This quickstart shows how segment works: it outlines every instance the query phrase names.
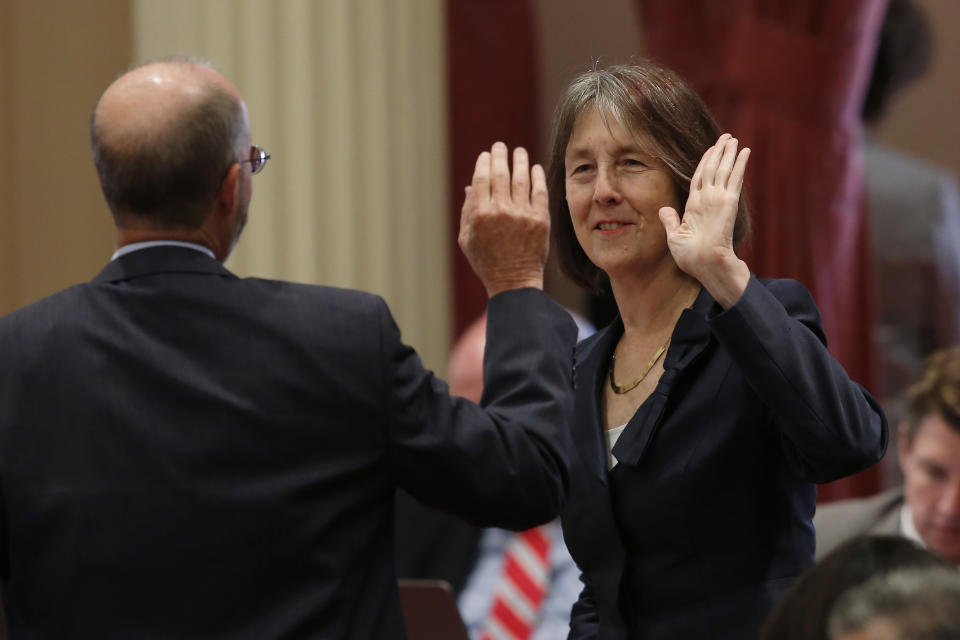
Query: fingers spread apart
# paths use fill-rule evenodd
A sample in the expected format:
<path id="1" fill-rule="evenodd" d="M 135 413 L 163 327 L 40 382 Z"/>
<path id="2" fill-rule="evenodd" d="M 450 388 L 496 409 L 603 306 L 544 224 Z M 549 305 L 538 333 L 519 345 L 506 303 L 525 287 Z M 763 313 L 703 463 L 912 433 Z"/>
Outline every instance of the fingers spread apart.
<path id="1" fill-rule="evenodd" d="M 528 154 L 525 149 L 521 147 L 516 147 L 513 153 L 512 192 L 513 201 L 517 203 L 529 203 L 530 197 L 530 174 Z"/>
<path id="2" fill-rule="evenodd" d="M 510 183 L 510 173 L 508 163 L 508 151 L 506 146 L 503 142 L 498 142 L 493 145 L 490 153 L 491 189 L 491 196 L 494 201 L 502 205 L 506 204 L 511 198 Z"/>
<path id="3" fill-rule="evenodd" d="M 737 152 L 738 140 L 727 133 L 723 133 L 715 144 L 705 152 L 691 180 L 691 189 L 701 189 L 711 186 L 717 186 L 724 189 L 740 189 L 749 155 L 749 149 L 745 148 Z"/>
<path id="4" fill-rule="evenodd" d="M 541 165 L 534 165 L 531 169 L 527 151 L 521 147 L 514 148 L 512 172 L 508 164 L 508 149 L 504 143 L 496 142 L 489 151 L 485 151 L 478 155 L 471 184 L 466 190 L 465 207 L 485 207 L 490 203 L 494 203 L 495 208 L 527 211 L 531 210 L 547 212 L 547 193 L 545 173 Z"/>
<path id="5" fill-rule="evenodd" d="M 489 152 L 482 152 L 478 158 L 471 185 L 467 188 L 461 219 L 459 243 L 471 265 L 491 295 L 500 290 L 522 286 L 542 287 L 543 270 L 549 246 L 549 226 L 548 199 L 545 172 L 539 164 L 530 167 L 528 154 L 524 148 L 514 148 L 512 173 L 508 161 L 508 148 L 501 142 L 496 142 Z"/>

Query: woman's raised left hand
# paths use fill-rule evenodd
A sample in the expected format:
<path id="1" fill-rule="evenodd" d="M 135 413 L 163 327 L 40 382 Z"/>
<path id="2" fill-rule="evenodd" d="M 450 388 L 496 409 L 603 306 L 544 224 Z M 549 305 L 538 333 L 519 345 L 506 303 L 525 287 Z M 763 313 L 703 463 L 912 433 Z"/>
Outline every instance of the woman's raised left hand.
<path id="1" fill-rule="evenodd" d="M 659 209 L 659 216 L 666 230 L 669 249 L 679 268 L 699 281 L 724 309 L 733 305 L 746 288 L 750 275 L 747 265 L 737 257 L 733 247 L 733 236 L 744 175 L 750 152 L 746 147 L 737 153 L 738 140 L 725 133 L 718 139 L 717 143 L 705 152 L 691 180 L 689 195 L 682 220 L 673 206 Z"/>

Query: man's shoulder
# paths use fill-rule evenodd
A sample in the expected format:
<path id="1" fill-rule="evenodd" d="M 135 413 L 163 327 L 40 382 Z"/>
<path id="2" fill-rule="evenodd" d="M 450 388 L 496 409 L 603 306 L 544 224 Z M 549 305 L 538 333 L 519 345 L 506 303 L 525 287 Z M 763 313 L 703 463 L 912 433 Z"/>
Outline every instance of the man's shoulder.
<path id="1" fill-rule="evenodd" d="M 864 156 L 868 187 L 885 193 L 897 188 L 903 188 L 916 191 L 926 189 L 937 190 L 943 182 L 956 183 L 955 178 L 947 168 L 913 156 L 903 151 L 874 143 L 864 146 Z"/>
<path id="2" fill-rule="evenodd" d="M 375 294 L 353 289 L 259 278 L 238 278 L 222 281 L 217 287 L 203 287 L 204 305 L 220 306 L 230 313 L 242 313 L 293 328 L 300 325 L 313 327 L 309 334 L 317 333 L 316 329 L 340 328 L 355 331 L 365 327 L 370 331 L 384 323 L 391 313 L 384 300 Z M 124 292 L 108 292 L 102 288 L 111 284 L 93 282 L 77 284 L 27 305 L 0 317 L 0 335 L 19 340 L 29 336 L 62 335 L 72 330 L 81 331 L 91 323 L 97 323 L 102 314 L 116 314 L 119 307 L 125 305 Z M 178 296 L 171 304 L 193 300 L 190 296 Z"/>
<path id="3" fill-rule="evenodd" d="M 253 288 L 274 295 L 279 295 L 294 301 L 321 301 L 325 304 L 330 304 L 349 309 L 368 310 L 373 307 L 384 307 L 385 303 L 382 297 L 376 294 L 360 290 L 323 285 L 296 282 L 290 281 L 249 277 L 240 279 L 237 284 L 241 286 Z"/>
<path id="4" fill-rule="evenodd" d="M 383 298 L 376 294 L 359 290 L 322 285 L 258 278 L 243 278 L 232 282 L 229 286 L 238 288 L 233 291 L 223 291 L 219 294 L 234 300 L 224 304 L 235 305 L 235 299 L 242 299 L 241 312 L 298 334 L 350 336 L 380 332 L 394 323 L 391 311 Z"/>
<path id="5" fill-rule="evenodd" d="M 879 534 L 896 534 L 899 530 L 899 513 L 904 501 L 902 487 L 897 487 L 873 496 L 834 502 L 818 507 L 814 519 L 817 541 L 817 558 L 821 557 L 847 540 L 855 536 L 868 533 Z"/>
<path id="6" fill-rule="evenodd" d="M 842 515 L 848 515 L 860 513 L 869 514 L 883 514 L 902 505 L 903 501 L 903 492 L 902 487 L 897 487 L 872 496 L 837 501 L 819 506 L 815 518 L 815 522 L 819 517 L 824 519 Z"/>
<path id="7" fill-rule="evenodd" d="M 80 283 L 34 301 L 3 315 L 0 319 L 0 329 L 16 324 L 21 324 L 35 322 L 42 318 L 61 314 L 67 309 L 82 299 L 89 285 L 85 283 Z"/>
<path id="8" fill-rule="evenodd" d="M 894 150 L 874 145 L 867 147 L 866 160 L 867 194 L 874 242 L 878 248 L 877 259 L 887 263 L 905 260 L 926 260 L 933 256 L 933 247 L 940 239 L 956 237 L 942 231 L 943 225 L 955 226 L 958 215 L 958 188 L 955 176 L 944 168 L 924 162 Z"/>

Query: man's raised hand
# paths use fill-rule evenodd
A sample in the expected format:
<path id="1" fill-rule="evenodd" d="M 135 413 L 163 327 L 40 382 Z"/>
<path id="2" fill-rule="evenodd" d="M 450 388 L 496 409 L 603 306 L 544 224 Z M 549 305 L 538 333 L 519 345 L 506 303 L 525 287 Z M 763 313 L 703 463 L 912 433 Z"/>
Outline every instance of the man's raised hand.
<path id="1" fill-rule="evenodd" d="M 518 146 L 514 151 L 512 177 L 508 165 L 506 144 L 497 141 L 489 152 L 483 152 L 478 157 L 471 185 L 466 188 L 466 198 L 462 209 L 458 242 L 490 297 L 505 290 L 526 287 L 542 288 L 544 268 L 548 256 L 550 223 L 546 180 L 543 168 L 539 164 L 530 168 L 526 150 Z"/>

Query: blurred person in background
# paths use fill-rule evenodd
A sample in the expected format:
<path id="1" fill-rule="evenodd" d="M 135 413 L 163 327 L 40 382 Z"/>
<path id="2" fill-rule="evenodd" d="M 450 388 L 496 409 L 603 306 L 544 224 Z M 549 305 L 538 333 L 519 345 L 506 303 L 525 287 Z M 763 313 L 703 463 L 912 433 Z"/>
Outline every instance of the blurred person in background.
<path id="1" fill-rule="evenodd" d="M 478 527 L 452 515 L 424 506 L 404 491 L 398 491 L 396 503 L 396 551 L 397 571 L 400 578 L 441 579 L 450 583 L 469 634 L 474 638 L 484 638 L 489 630 L 496 638 L 521 638 L 535 640 L 549 640 L 566 637 L 569 627 L 570 609 L 580 592 L 579 572 L 564 543 L 558 520 L 538 527 L 536 531 L 520 532 Z M 486 317 L 482 316 L 469 325 L 452 349 L 447 367 L 451 393 L 481 404 L 483 385 L 483 358 L 486 339 Z M 595 332 L 589 322 L 575 314 L 571 314 L 578 326 L 578 340 Z"/>
<path id="2" fill-rule="evenodd" d="M 761 628 L 758 640 L 828 640 L 828 618 L 837 600 L 848 591 L 874 577 L 904 568 L 951 567 L 944 558 L 903 537 L 886 535 L 880 536 L 869 535 L 853 538 L 832 551 L 803 573 L 777 604 Z"/>
<path id="3" fill-rule="evenodd" d="M 933 351 L 960 343 L 960 199 L 955 176 L 948 170 L 878 142 L 876 135 L 899 95 L 925 75 L 933 55 L 933 39 L 927 16 L 915 0 L 890 0 L 883 22 L 869 83 L 860 114 L 868 132 L 863 147 L 867 202 L 873 242 L 877 290 L 877 316 L 875 336 L 879 360 L 878 393 L 891 424 L 896 424 L 906 417 L 906 389 L 921 376 L 924 361 Z M 890 447 L 885 466 L 886 486 L 899 484 L 898 447 Z"/>
<path id="4" fill-rule="evenodd" d="M 829 640 L 960 640 L 960 574 L 953 568 L 905 568 L 872 578 L 863 584 L 848 591 L 838 600 L 829 617 Z"/>
<path id="5" fill-rule="evenodd" d="M 872 497 L 836 502 L 821 506 L 814 518 L 817 540 L 817 556 L 822 557 L 851 537 L 865 533 L 902 535 L 930 549 L 955 564 L 960 564 L 960 346 L 936 352 L 929 357 L 920 378 L 907 392 L 907 416 L 898 426 L 899 463 L 904 484 Z"/>

